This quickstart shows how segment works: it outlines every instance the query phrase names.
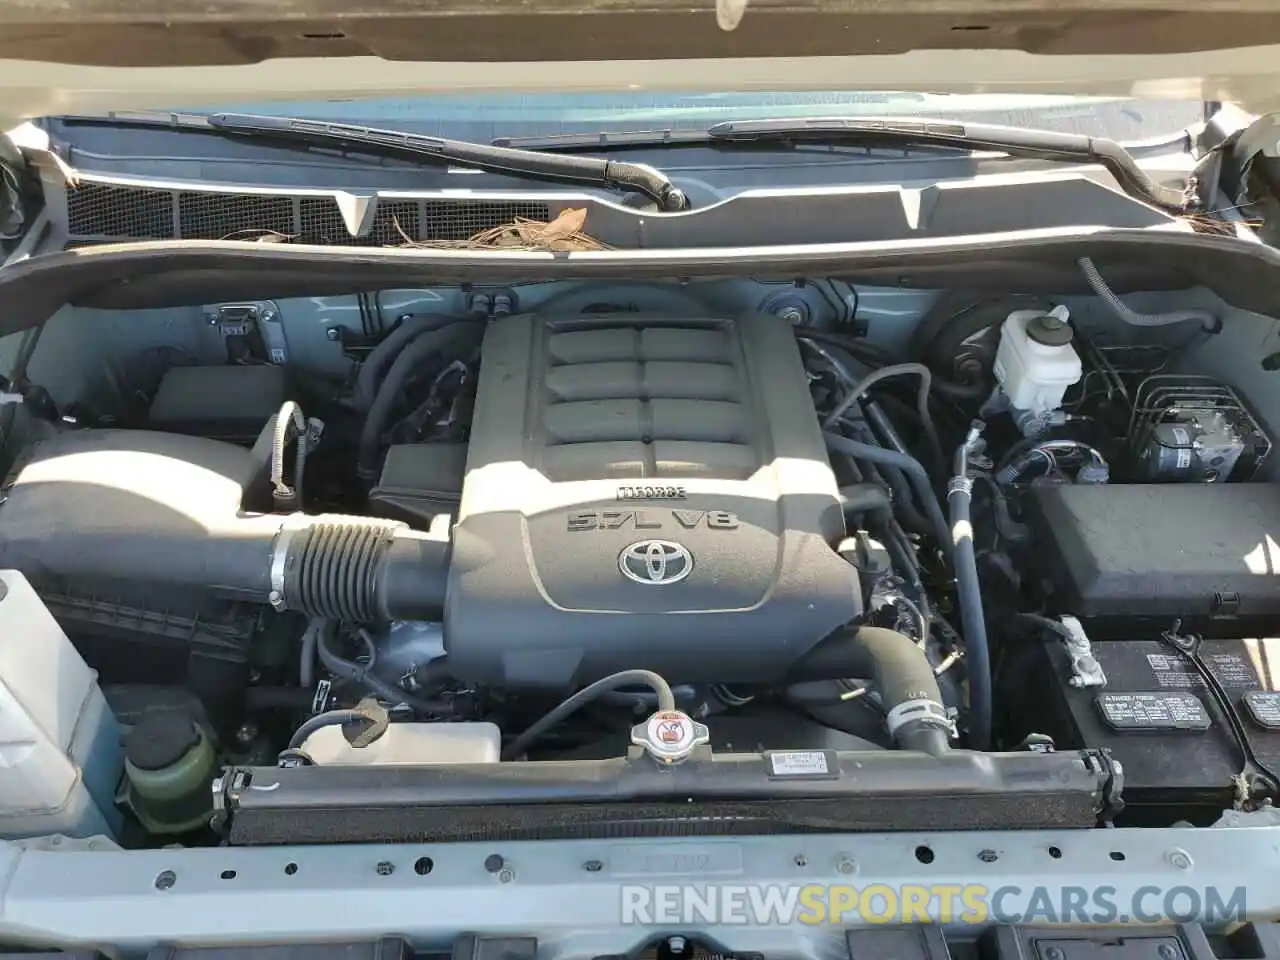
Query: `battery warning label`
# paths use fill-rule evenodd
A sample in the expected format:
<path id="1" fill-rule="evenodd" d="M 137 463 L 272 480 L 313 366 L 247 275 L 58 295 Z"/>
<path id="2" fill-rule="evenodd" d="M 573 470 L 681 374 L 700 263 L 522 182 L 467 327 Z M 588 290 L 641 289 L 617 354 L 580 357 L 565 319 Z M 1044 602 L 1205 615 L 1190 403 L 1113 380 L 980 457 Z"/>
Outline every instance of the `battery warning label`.
<path id="1" fill-rule="evenodd" d="M 1185 689 L 1204 688 L 1204 681 L 1193 665 L 1177 654 L 1149 653 L 1146 658 L 1159 685 L 1166 688 Z M 1243 655 L 1223 653 L 1211 653 L 1203 656 L 1207 665 L 1225 688 L 1232 689 L 1254 689 L 1260 686 L 1253 664 Z"/>
<path id="2" fill-rule="evenodd" d="M 1280 730 L 1280 692 L 1264 691 L 1251 691 L 1242 698 L 1242 702 L 1254 722 L 1268 730 Z"/>
<path id="3" fill-rule="evenodd" d="M 1211 725 L 1211 720 L 1201 700 L 1191 693 L 1155 692 L 1151 693 L 1100 693 L 1096 701 L 1105 722 L 1116 731 L 1137 730 L 1185 730 L 1198 731 L 1207 730 Z"/>

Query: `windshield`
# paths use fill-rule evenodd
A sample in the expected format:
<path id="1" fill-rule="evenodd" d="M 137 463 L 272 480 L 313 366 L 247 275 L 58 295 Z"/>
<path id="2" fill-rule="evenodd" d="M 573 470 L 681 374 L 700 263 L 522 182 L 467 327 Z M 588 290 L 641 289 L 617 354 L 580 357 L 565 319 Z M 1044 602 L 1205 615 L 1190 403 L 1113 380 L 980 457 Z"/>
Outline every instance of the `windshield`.
<path id="1" fill-rule="evenodd" d="M 1127 141 L 1143 140 L 1170 134 L 1204 118 L 1204 106 L 1200 101 L 1000 94 L 943 94 L 875 91 L 729 92 L 635 92 L 615 93 L 523 94 L 480 94 L 358 100 L 321 100 L 286 102 L 218 104 L 217 111 L 299 116 L 405 129 L 472 140 L 566 133 L 702 128 L 717 122 L 765 118 L 798 118 L 853 114 L 864 115 L 925 116 L 1028 127 Z"/>

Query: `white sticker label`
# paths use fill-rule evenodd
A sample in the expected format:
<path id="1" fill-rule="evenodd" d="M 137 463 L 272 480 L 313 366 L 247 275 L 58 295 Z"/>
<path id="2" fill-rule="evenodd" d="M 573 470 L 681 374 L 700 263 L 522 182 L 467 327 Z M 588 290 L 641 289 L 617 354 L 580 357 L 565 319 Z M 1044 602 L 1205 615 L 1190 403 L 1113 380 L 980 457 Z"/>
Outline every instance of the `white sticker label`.
<path id="1" fill-rule="evenodd" d="M 827 775 L 829 771 L 826 754 L 820 751 L 781 751 L 769 753 L 772 776 L 783 776 Z"/>

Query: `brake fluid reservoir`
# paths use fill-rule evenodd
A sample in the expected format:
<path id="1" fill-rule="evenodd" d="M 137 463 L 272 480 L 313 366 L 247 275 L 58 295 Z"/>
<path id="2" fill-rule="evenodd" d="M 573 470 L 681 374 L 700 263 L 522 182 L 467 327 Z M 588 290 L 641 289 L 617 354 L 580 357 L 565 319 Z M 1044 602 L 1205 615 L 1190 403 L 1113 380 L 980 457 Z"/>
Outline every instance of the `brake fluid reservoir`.
<path id="1" fill-rule="evenodd" d="M 1066 390 L 1082 378 L 1082 363 L 1072 344 L 1073 334 L 1066 307 L 1060 305 L 1047 313 L 1035 310 L 1014 311 L 1003 323 L 993 371 L 1014 409 L 1038 415 L 1061 407 Z"/>
<path id="2" fill-rule="evenodd" d="M 53 834 L 81 837 L 104 834 L 113 836 L 120 821 L 113 797 L 122 769 L 121 731 L 91 671 L 23 575 L 16 571 L 0 571 L 0 768 L 0 838 L 10 839 Z"/>

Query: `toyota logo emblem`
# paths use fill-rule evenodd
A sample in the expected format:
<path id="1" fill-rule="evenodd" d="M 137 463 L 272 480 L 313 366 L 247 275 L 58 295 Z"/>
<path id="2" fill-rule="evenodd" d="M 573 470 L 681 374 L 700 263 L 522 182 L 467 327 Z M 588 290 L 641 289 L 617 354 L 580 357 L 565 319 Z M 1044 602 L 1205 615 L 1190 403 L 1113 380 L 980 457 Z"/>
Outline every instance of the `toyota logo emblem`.
<path id="1" fill-rule="evenodd" d="M 637 583 L 648 585 L 666 585 L 680 582 L 691 573 L 694 563 L 692 554 L 682 545 L 671 541 L 659 540 L 644 540 L 630 544 L 621 551 L 618 561 L 619 569 L 624 576 Z"/>

